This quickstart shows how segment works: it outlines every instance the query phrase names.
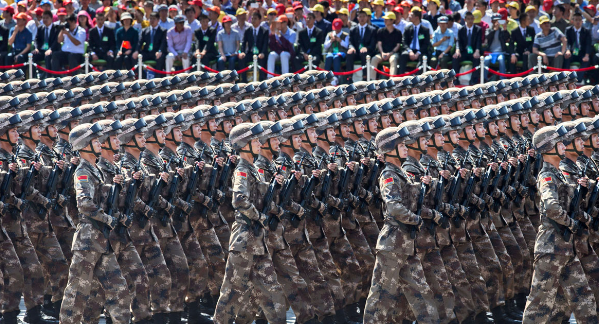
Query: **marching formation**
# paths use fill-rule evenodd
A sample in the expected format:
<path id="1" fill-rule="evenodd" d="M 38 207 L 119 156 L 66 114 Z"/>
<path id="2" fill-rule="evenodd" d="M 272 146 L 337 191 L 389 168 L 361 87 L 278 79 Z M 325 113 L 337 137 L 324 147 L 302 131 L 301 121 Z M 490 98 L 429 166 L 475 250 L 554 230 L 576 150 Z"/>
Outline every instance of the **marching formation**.
<path id="1" fill-rule="evenodd" d="M 289 74 L 256 83 L 236 83 L 236 71 L 183 73 L 163 79 L 133 81 L 134 74 L 116 70 L 63 78 L 20 81 L 22 71 L 10 71 L 0 75 L 0 206 L 1 219 L 0 248 L 2 323 L 17 324 L 21 297 L 26 305 L 25 323 L 98 323 L 102 312 L 111 323 L 286 323 L 286 311 L 291 307 L 298 323 L 562 323 L 573 314 L 578 323 L 596 323 L 599 297 L 599 259 L 594 250 L 599 243 L 599 165 L 599 86 L 576 87 L 576 72 L 541 74 L 456 89 L 454 70 L 432 71 L 419 75 L 332 87 L 332 72 L 309 71 L 302 74 Z"/>

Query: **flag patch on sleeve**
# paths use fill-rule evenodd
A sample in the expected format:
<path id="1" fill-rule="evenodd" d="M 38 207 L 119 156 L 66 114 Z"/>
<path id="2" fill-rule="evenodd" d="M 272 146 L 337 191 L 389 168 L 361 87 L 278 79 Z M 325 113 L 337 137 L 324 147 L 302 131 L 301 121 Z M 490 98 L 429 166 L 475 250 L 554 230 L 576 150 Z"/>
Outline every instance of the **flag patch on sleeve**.
<path id="1" fill-rule="evenodd" d="M 258 169 L 258 173 L 262 174 L 263 175 L 264 174 L 264 170 L 262 169 Z"/>
<path id="2" fill-rule="evenodd" d="M 83 176 L 78 176 L 77 179 L 79 182 L 88 182 L 88 176 L 86 175 L 81 175 Z"/>
<path id="3" fill-rule="evenodd" d="M 562 172 L 565 177 L 570 177 L 570 173 L 564 171 Z"/>
<path id="4" fill-rule="evenodd" d="M 246 172 L 238 171 L 237 174 L 238 178 L 239 177 L 247 178 L 247 174 Z"/>
<path id="5" fill-rule="evenodd" d="M 546 177 L 543 179 L 545 183 L 552 183 L 553 181 L 552 182 L 552 177 Z"/>
<path id="6" fill-rule="evenodd" d="M 385 187 L 389 185 L 394 183 L 394 179 L 391 177 L 384 180 L 384 185 Z"/>

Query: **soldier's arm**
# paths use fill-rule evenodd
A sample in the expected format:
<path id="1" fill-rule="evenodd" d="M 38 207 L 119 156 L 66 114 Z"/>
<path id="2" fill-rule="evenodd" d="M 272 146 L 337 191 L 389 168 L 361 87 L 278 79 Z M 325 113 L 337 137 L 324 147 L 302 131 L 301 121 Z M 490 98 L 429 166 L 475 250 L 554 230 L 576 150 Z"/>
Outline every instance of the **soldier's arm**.
<path id="1" fill-rule="evenodd" d="M 264 214 L 260 213 L 249 199 L 250 193 L 249 183 L 248 182 L 249 170 L 242 168 L 236 168 L 233 173 L 233 195 L 232 206 L 243 215 L 252 220 L 259 221 L 263 221 L 268 217 Z"/>
<path id="2" fill-rule="evenodd" d="M 382 177 L 379 179 L 379 183 L 381 190 L 381 194 L 386 206 L 386 209 L 390 216 L 391 216 L 401 223 L 411 225 L 419 225 L 422 221 L 421 217 L 409 210 L 403 203 L 401 188 L 398 178 L 395 177 L 389 173 L 383 173 Z"/>
<path id="3" fill-rule="evenodd" d="M 541 198 L 546 214 L 546 216 L 553 220 L 559 224 L 569 227 L 572 225 L 572 220 L 568 215 L 566 210 L 561 206 L 558 193 L 558 188 L 555 181 L 559 181 L 550 173 L 541 173 L 538 185 Z"/>
<path id="4" fill-rule="evenodd" d="M 80 214 L 95 220 L 108 224 L 112 223 L 112 217 L 104 213 L 103 209 L 96 205 L 93 200 L 95 194 L 95 189 L 90 181 L 92 176 L 85 171 L 80 169 L 75 172 L 75 177 L 74 181 L 76 190 L 77 207 Z"/>

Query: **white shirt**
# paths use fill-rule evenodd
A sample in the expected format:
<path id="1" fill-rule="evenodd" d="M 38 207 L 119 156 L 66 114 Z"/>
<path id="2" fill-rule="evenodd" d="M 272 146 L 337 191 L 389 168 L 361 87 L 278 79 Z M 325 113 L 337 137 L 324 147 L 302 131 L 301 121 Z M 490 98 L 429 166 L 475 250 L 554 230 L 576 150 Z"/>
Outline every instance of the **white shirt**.
<path id="1" fill-rule="evenodd" d="M 69 31 L 69 33 L 81 43 L 78 45 L 74 45 L 71 41 L 71 39 L 67 36 L 64 37 L 62 48 L 61 48 L 63 52 L 75 53 L 76 54 L 84 54 L 84 49 L 86 38 L 86 32 L 84 28 L 77 27 L 74 32 Z"/>
<path id="2" fill-rule="evenodd" d="M 402 34 L 403 36 L 405 28 L 408 25 L 406 21 L 402 19 L 399 23 L 395 24 L 394 25 L 395 28 L 399 30 Z"/>
<path id="3" fill-rule="evenodd" d="M 200 24 L 198 20 L 196 19 L 194 19 L 190 24 L 186 19 L 185 24 L 185 25 L 190 27 L 192 31 L 193 32 L 194 32 L 200 28 Z"/>
<path id="4" fill-rule="evenodd" d="M 314 26 L 311 28 L 306 27 L 308 34 L 308 35 L 310 38 L 312 34 L 315 26 Z"/>
<path id="5" fill-rule="evenodd" d="M 327 49 L 332 45 L 332 41 L 330 37 L 330 33 L 328 33 L 325 40 L 324 47 L 326 49 Z M 349 44 L 349 35 L 348 37 L 344 37 L 346 38 L 340 42 L 340 46 L 346 49 L 348 48 Z M 340 38 L 342 37 L 343 32 L 340 32 L 335 35 Z"/>
<path id="6" fill-rule="evenodd" d="M 168 30 L 173 27 L 175 26 L 174 20 L 170 18 L 167 17 L 167 19 L 164 23 L 162 20 L 159 20 L 159 26 L 166 30 Z"/>

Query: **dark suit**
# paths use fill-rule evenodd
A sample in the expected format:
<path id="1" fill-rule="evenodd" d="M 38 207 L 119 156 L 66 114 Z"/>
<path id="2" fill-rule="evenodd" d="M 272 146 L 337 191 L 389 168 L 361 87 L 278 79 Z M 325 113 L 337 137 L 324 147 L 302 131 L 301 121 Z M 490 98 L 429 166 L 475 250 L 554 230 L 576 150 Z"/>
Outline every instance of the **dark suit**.
<path id="1" fill-rule="evenodd" d="M 209 65 L 209 62 L 217 58 L 218 56 L 218 52 L 215 46 L 217 30 L 213 27 L 209 27 L 204 34 L 201 27 L 195 31 L 196 43 L 196 48 L 201 51 L 206 50 L 206 54 L 201 57 L 201 63 L 205 65 Z"/>
<path id="2" fill-rule="evenodd" d="M 416 50 L 413 46 L 414 37 L 417 37 L 418 41 L 417 42 L 419 47 L 418 51 L 420 52 L 418 59 L 418 65 L 420 65 L 422 61 L 422 57 L 425 56 L 430 57 L 431 37 L 430 30 L 419 23 L 417 34 L 416 36 L 413 24 L 405 28 L 403 36 L 403 44 L 404 50 L 401 55 L 399 73 L 401 74 L 405 73 L 407 63 L 410 61 L 409 55 L 410 51 L 416 53 Z"/>
<path id="3" fill-rule="evenodd" d="M 47 69 L 51 69 L 51 55 L 47 56 L 45 54 L 46 50 L 52 50 L 52 52 L 56 52 L 61 50 L 61 46 L 57 41 L 58 36 L 60 32 L 59 28 L 56 25 L 52 24 L 49 27 L 50 29 L 47 41 L 46 39 L 46 33 L 48 27 L 42 24 L 38 29 L 34 42 L 35 48 L 39 51 L 37 54 L 33 54 L 33 62 L 38 63 L 45 60 L 45 66 Z M 46 41 L 47 43 L 47 49 L 45 46 Z"/>
<path id="4" fill-rule="evenodd" d="M 459 71 L 460 63 L 464 61 L 473 61 L 473 67 L 480 66 L 480 57 L 475 59 L 473 55 L 478 49 L 480 55 L 483 56 L 482 47 L 482 41 L 483 37 L 482 32 L 482 27 L 473 24 L 470 40 L 470 46 L 473 53 L 468 53 L 468 29 L 466 25 L 465 25 L 460 28 L 458 32 L 457 47 L 460 51 L 461 56 L 458 58 L 453 58 L 453 63 L 452 61 L 453 68 L 456 72 Z M 472 73 L 471 84 L 476 84 L 480 78 L 479 73 Z"/>
<path id="5" fill-rule="evenodd" d="M 90 54 L 94 54 L 98 56 L 99 59 L 106 60 L 106 69 L 112 69 L 113 67 L 115 57 L 114 48 L 116 47 L 115 42 L 115 33 L 114 29 L 104 26 L 102 31 L 102 35 L 100 35 L 98 27 L 92 28 L 89 32 L 89 46 L 88 46 Z M 112 56 L 107 55 L 109 51 L 113 51 Z"/>
<path id="6" fill-rule="evenodd" d="M 360 31 L 360 26 L 358 25 L 351 28 L 349 32 L 349 49 L 354 48 L 356 52 L 352 54 L 347 54 L 346 59 L 346 70 L 353 70 L 354 62 L 358 56 L 363 66 L 366 64 L 366 56 L 369 55 L 372 57 L 374 57 L 376 49 L 376 44 L 377 40 L 376 38 L 377 32 L 375 28 L 370 25 L 366 25 L 364 30 L 364 34 L 362 37 Z M 369 50 L 365 53 L 361 53 L 359 48 L 366 48 Z M 363 74 L 364 78 L 365 80 L 365 74 Z M 347 76 L 350 78 L 352 76 Z"/>
<path id="7" fill-rule="evenodd" d="M 257 28 L 258 31 L 256 36 L 254 36 L 254 29 L 252 25 L 249 28 L 245 30 L 243 40 L 240 51 L 246 54 L 244 58 L 239 60 L 240 66 L 247 66 L 249 62 L 253 62 L 253 55 L 264 54 L 262 59 L 258 58 L 258 64 L 261 66 L 267 66 L 267 59 L 269 51 L 268 49 L 269 37 L 269 31 L 261 26 Z M 247 82 L 247 73 L 242 73 L 241 78 L 242 82 Z M 264 72 L 260 72 L 260 80 L 265 80 L 266 76 Z M 253 52 L 255 48 L 257 52 Z"/>
<path id="8" fill-rule="evenodd" d="M 313 59 L 313 65 L 318 66 L 322 60 L 322 44 L 324 44 L 325 38 L 326 36 L 324 32 L 317 27 L 313 27 L 311 38 L 308 33 L 308 29 L 304 28 L 297 33 L 297 38 L 296 42 L 298 44 L 294 61 L 294 70 L 300 70 L 303 66 L 303 62 L 306 60 L 303 55 L 304 54 L 312 55 Z M 312 37 L 316 41 L 310 42 Z"/>
<path id="9" fill-rule="evenodd" d="M 528 63 L 528 58 L 529 54 L 524 54 L 527 50 L 529 53 L 533 53 L 533 47 L 534 39 L 536 34 L 534 27 L 528 26 L 525 31 L 525 35 L 523 35 L 520 27 L 519 27 L 511 32 L 511 40 L 510 45 L 511 49 L 509 50 L 510 54 L 515 54 L 518 60 L 524 62 L 522 67 L 524 71 L 529 70 Z M 516 64 L 510 64 L 510 73 L 516 73 Z"/>
<path id="10" fill-rule="evenodd" d="M 566 60 L 564 56 L 564 68 L 569 70 L 571 62 L 579 62 L 581 68 L 585 68 L 590 65 L 593 53 L 593 49 L 591 32 L 582 26 L 579 32 L 579 40 L 577 43 L 577 32 L 573 25 L 566 28 L 565 35 L 567 39 L 567 47 L 571 53 L 571 57 Z M 577 72 L 578 81 L 582 81 L 584 76 L 584 72 Z M 588 54 L 589 56 L 589 61 L 583 63 L 583 57 Z M 578 51 L 577 55 L 574 54 Z"/>
<path id="11" fill-rule="evenodd" d="M 0 63 L 4 64 L 5 61 L 8 54 L 8 48 L 9 30 L 5 27 L 2 25 L 0 25 L 0 36 L 2 40 L 0 42 Z"/>
<path id="12" fill-rule="evenodd" d="M 155 69 L 160 70 L 164 70 L 165 62 L 165 58 L 168 53 L 167 48 L 166 31 L 162 27 L 158 26 L 156 28 L 153 41 L 151 36 L 152 30 L 152 25 L 143 29 L 140 41 L 138 43 L 138 47 L 137 49 L 138 53 L 143 55 L 143 60 L 153 60 L 157 61 Z M 162 54 L 160 58 L 156 60 L 156 52 L 161 52 Z"/>

